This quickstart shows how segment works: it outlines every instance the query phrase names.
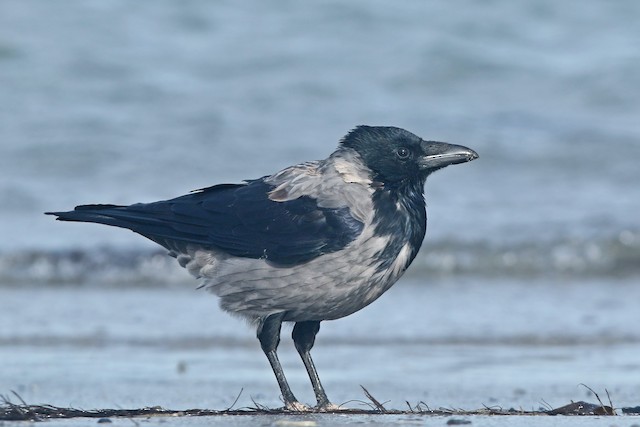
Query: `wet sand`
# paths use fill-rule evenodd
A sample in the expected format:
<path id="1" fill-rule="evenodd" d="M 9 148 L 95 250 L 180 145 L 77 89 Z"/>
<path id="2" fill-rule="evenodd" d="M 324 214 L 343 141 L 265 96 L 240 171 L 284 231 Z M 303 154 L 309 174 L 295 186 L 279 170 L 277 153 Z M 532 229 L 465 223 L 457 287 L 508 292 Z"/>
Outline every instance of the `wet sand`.
<path id="1" fill-rule="evenodd" d="M 370 307 L 344 320 L 324 323 L 313 353 L 330 399 L 351 408 L 367 408 L 361 384 L 388 408 L 402 409 L 422 401 L 432 408 L 478 409 L 484 406 L 533 410 L 548 406 L 557 407 L 579 400 L 598 402 L 582 383 L 594 389 L 604 399 L 606 387 L 616 408 L 640 404 L 640 315 L 637 308 L 640 289 L 633 281 L 563 281 L 559 280 L 478 282 L 464 279 L 425 282 L 415 278 L 402 281 Z M 234 408 L 252 407 L 256 403 L 270 407 L 280 407 L 277 385 L 251 329 L 218 309 L 215 298 L 201 291 L 186 288 L 95 288 L 88 285 L 76 287 L 46 287 L 0 288 L 0 357 L 3 366 L 0 378 L 0 393 L 7 395 L 13 389 L 29 403 L 81 408 L 134 408 L 158 405 L 170 409 L 208 408 L 226 409 L 239 397 Z M 311 421 L 323 425 L 350 422 L 405 424 L 445 424 L 442 417 L 314 415 L 282 418 L 256 415 L 234 418 L 233 425 L 278 424 L 294 421 Z M 290 328 L 284 330 L 280 356 L 292 388 L 301 401 L 313 403 L 313 396 L 304 370 L 289 339 Z M 559 422 L 557 417 L 526 417 L 526 421 L 473 417 L 474 424 L 490 425 Z M 207 419 L 180 419 L 180 425 L 223 422 Z M 74 420 L 59 420 L 52 423 L 76 424 Z M 151 418 L 150 423 L 169 422 Z"/>

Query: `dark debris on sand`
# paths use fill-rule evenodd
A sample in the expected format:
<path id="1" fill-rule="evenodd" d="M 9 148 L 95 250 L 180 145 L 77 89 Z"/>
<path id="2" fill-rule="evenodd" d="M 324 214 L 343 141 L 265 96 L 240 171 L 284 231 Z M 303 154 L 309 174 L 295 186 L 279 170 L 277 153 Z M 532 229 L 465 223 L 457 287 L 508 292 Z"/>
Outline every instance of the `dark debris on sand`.
<path id="1" fill-rule="evenodd" d="M 125 418 L 161 416 L 186 417 L 245 415 L 275 415 L 300 414 L 300 412 L 289 411 L 282 408 L 272 409 L 258 404 L 254 407 L 247 408 L 218 410 L 200 409 L 178 410 L 166 409 L 158 406 L 135 409 L 96 409 L 88 410 L 72 408 L 64 408 L 51 405 L 34 405 L 28 404 L 18 395 L 14 392 L 15 397 L 21 402 L 16 403 L 6 396 L 0 396 L 0 421 L 43 421 L 48 419 L 81 418 L 94 418 L 107 423 L 109 418 Z M 413 406 L 407 402 L 408 410 L 387 409 L 363 387 L 366 396 L 371 402 L 359 402 L 368 405 L 370 409 L 342 409 L 334 411 L 323 411 L 323 413 L 330 413 L 364 415 L 382 414 L 399 415 L 465 416 L 484 415 L 506 416 L 511 415 L 544 416 L 566 415 L 573 416 L 606 416 L 619 415 L 612 406 L 602 404 L 599 398 L 599 404 L 583 402 L 572 402 L 561 407 L 545 410 L 529 411 L 496 407 L 486 407 L 482 409 L 469 411 L 465 410 L 444 408 L 432 409 L 422 401 Z M 623 414 L 640 415 L 640 406 L 629 408 L 619 408 Z"/>

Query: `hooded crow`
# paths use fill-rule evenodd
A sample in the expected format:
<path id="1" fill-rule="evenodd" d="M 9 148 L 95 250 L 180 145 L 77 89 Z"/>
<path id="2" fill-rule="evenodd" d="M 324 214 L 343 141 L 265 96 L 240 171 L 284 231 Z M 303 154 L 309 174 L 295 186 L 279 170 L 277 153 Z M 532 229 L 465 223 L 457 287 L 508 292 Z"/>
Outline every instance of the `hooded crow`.
<path id="1" fill-rule="evenodd" d="M 222 309 L 250 320 L 257 327 L 257 337 L 277 379 L 286 408 L 295 411 L 309 409 L 296 399 L 288 384 L 277 355 L 282 322 L 294 322 L 292 338 L 306 368 L 316 397 L 318 410 L 334 410 L 323 388 L 310 355 L 321 321 L 345 317 L 372 303 L 395 283 L 415 258 L 426 232 L 424 185 L 430 174 L 449 165 L 471 161 L 478 157 L 477 152 L 462 146 L 425 140 L 401 128 L 358 126 L 341 140 L 338 148 L 327 159 L 297 164 L 271 175 L 237 184 L 214 185 L 170 200 L 124 206 L 99 204 L 78 206 L 69 212 L 46 212 L 63 221 L 93 222 L 129 229 L 161 245 L 190 273 L 203 281 L 203 286 L 219 297 Z"/>

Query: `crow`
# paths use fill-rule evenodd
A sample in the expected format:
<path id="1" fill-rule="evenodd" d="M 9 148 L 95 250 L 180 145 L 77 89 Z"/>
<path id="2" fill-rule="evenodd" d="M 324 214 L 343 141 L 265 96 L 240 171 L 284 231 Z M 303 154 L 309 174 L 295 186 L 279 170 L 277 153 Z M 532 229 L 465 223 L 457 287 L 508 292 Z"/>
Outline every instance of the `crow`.
<path id="1" fill-rule="evenodd" d="M 309 375 L 317 402 L 316 410 L 325 411 L 337 409 L 326 396 L 310 354 L 322 321 L 342 318 L 362 309 L 377 299 L 399 279 L 416 256 L 425 236 L 427 220 L 423 187 L 430 174 L 449 165 L 470 161 L 479 157 L 476 152 L 464 146 L 425 140 L 399 127 L 358 126 L 342 138 L 337 149 L 327 159 L 297 164 L 270 175 L 236 184 L 222 184 L 204 188 L 170 200 L 124 206 L 105 204 L 81 205 L 68 212 L 45 212 L 63 221 L 91 222 L 129 229 L 163 246 L 189 273 L 201 279 L 204 287 L 219 297 L 221 309 L 249 320 L 257 328 L 257 337 L 277 379 L 286 409 L 296 411 L 312 409 L 298 401 L 289 387 L 277 355 L 282 322 L 294 322 L 292 339 Z"/>

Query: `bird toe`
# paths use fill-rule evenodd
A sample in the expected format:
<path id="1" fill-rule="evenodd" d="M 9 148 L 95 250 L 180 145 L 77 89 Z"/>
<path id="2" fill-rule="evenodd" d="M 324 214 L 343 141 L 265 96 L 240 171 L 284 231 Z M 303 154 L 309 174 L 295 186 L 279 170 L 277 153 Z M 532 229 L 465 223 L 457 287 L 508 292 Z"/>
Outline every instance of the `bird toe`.
<path id="1" fill-rule="evenodd" d="M 304 404 L 297 401 L 289 401 L 291 402 L 286 402 L 285 405 L 284 409 L 288 411 L 297 412 L 310 412 L 314 409 Z"/>
<path id="2" fill-rule="evenodd" d="M 344 410 L 341 406 L 337 405 L 334 404 L 330 402 L 326 402 L 317 406 L 316 409 L 319 412 L 335 412 Z"/>

